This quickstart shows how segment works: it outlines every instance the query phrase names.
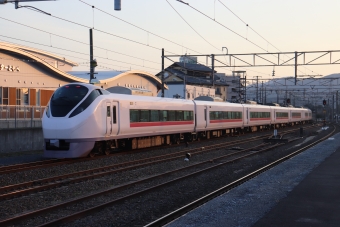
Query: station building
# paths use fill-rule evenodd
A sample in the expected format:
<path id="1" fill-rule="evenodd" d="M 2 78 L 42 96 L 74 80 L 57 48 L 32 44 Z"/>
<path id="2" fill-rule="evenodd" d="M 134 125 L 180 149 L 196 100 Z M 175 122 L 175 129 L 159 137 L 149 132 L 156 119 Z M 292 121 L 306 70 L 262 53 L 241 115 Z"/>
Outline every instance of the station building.
<path id="1" fill-rule="evenodd" d="M 188 59 L 188 57 L 181 57 L 180 62 L 176 62 L 164 69 L 164 80 L 165 84 L 170 88 L 164 91 L 164 97 L 173 98 L 179 98 L 184 99 L 193 100 L 199 97 L 204 96 L 210 97 L 214 99 L 218 98 L 225 102 L 228 98 L 228 88 L 229 84 L 222 80 L 220 78 L 216 72 L 212 73 L 212 69 L 206 66 L 197 63 L 197 59 L 193 58 Z M 162 72 L 160 72 L 156 75 L 158 78 L 162 78 Z M 159 92 L 158 96 L 162 95 Z"/>
<path id="2" fill-rule="evenodd" d="M 10 43 L 0 42 L 0 105 L 15 105 L 20 106 L 24 105 L 33 106 L 46 106 L 53 92 L 59 87 L 67 83 L 78 82 L 89 83 L 89 75 L 85 72 L 79 72 L 71 70 L 79 64 L 65 58 L 48 52 L 33 48 Z M 150 73 L 136 70 L 123 72 L 111 71 L 99 71 L 96 75 L 100 83 L 96 85 L 111 92 L 128 94 L 141 95 L 156 96 L 161 89 L 162 84 L 160 79 Z M 106 74 L 105 78 L 101 80 L 101 74 Z M 169 89 L 166 85 L 164 89 Z"/>

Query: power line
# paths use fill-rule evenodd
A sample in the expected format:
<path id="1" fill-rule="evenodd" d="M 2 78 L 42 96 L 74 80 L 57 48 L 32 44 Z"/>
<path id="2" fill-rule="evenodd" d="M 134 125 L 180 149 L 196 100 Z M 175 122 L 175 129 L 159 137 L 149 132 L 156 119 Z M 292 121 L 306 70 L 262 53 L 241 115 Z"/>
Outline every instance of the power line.
<path id="1" fill-rule="evenodd" d="M 182 2 L 184 1 L 178 0 L 177 1 L 182 3 L 188 6 L 199 13 L 216 23 L 220 25 L 236 35 L 245 40 L 249 42 L 262 50 L 266 52 L 269 52 L 263 48 L 250 40 L 233 30 L 221 23 L 217 21 L 213 18 L 212 18 L 206 14 L 192 6 L 187 3 Z"/>
<path id="2" fill-rule="evenodd" d="M 218 50 L 220 50 L 220 49 L 216 47 L 207 40 L 199 33 L 188 23 L 176 9 L 170 4 L 168 0 L 166 0 L 167 2 L 171 7 L 181 18 L 194 32 L 198 35 L 206 42 L 213 47 Z"/>
<path id="3" fill-rule="evenodd" d="M 283 52 L 279 49 L 266 39 L 254 29 L 250 26 L 249 25 L 249 24 L 244 21 L 235 13 L 220 0 L 218 0 L 222 5 L 236 17 L 243 23 L 248 27 L 255 33 L 269 44 L 280 52 Z M 313 72 L 313 71 L 304 66 L 303 67 L 307 69 L 308 69 L 308 70 Z M 298 70 L 301 72 L 303 71 Z"/>
<path id="4" fill-rule="evenodd" d="M 146 32 L 157 37 L 167 41 L 171 43 L 179 46 L 188 50 L 190 50 L 200 54 L 203 54 L 199 52 L 184 46 L 180 44 L 163 37 L 147 30 L 129 22 L 113 15 L 95 6 L 91 5 L 90 4 L 85 2 L 81 0 L 78 0 L 84 4 L 94 8 L 95 9 L 101 12 L 119 20 L 134 27 Z"/>
<path id="5" fill-rule="evenodd" d="M 60 55 L 71 57 L 76 59 L 85 60 L 87 61 L 88 59 L 78 57 L 61 53 L 48 50 L 48 52 Z M 40 62 L 42 61 L 37 61 L 29 59 L 9 59 L 1 58 L 0 56 L 0 59 L 16 61 L 21 61 L 26 62 L 24 61 L 31 62 Z M 122 68 L 126 68 L 126 66 L 115 65 L 106 63 L 104 63 L 112 66 L 114 66 Z M 18 45 L 19 45 L 19 44 L 12 42 L 5 41 L 11 44 Z M 76 64 L 83 64 L 83 62 L 81 63 L 76 62 L 78 63 Z M 29 42 L 27 41 L 22 41 L 25 42 Z M 43 60 L 45 61 L 44 58 Z M 88 63 L 90 62 L 85 62 Z M 4 41 L 3 39 L 2 41 Z M 37 45 L 39 45 L 38 43 Z M 158 70 L 157 68 L 156 70 Z"/>
<path id="6" fill-rule="evenodd" d="M 88 56 L 88 54 L 86 53 L 79 52 L 66 49 L 48 45 L 35 42 L 24 40 L 11 37 L 2 35 L 0 35 L 2 37 L 3 37 L 16 40 L 33 44 L 57 49 L 70 52 L 79 54 Z M 113 61 L 122 63 L 126 64 L 133 65 L 145 68 L 153 69 L 157 70 L 156 68 L 146 67 L 148 66 L 143 66 L 136 64 L 130 63 L 108 58 L 107 57 L 103 57 L 96 55 L 97 58 L 100 58 Z"/>
<path id="7" fill-rule="evenodd" d="M 112 36 L 125 40 L 151 48 L 159 50 L 161 50 L 161 49 L 154 46 L 149 45 L 133 40 L 123 37 L 115 35 L 111 33 L 107 32 L 97 29 L 92 29 L 99 32 Z M 52 17 L 63 21 L 77 25 L 83 27 L 90 29 L 92 27 L 90 27 L 86 25 L 69 20 L 57 16 L 49 15 Z M 159 36 L 144 29 L 143 30 L 158 37 L 159 37 L 161 36 Z M 112 16 L 118 19 L 120 19 L 104 11 L 101 11 Z M 176 54 L 174 53 L 169 51 L 165 51 L 172 54 Z M 132 25 L 141 29 L 143 28 L 141 28 L 130 23 Z M 184 47 L 183 45 L 177 44 L 178 45 L 182 47 Z M 52 34 L 49 32 L 45 32 L 50 34 Z M 88 5 L 90 4 L 84 3 Z M 166 38 L 161 37 L 162 38 L 164 39 Z M 125 22 L 128 23 L 130 22 Z M 253 70 L 248 70 L 251 71 Z M 197 52 L 196 50 L 195 52 Z"/>
<path id="8" fill-rule="evenodd" d="M 141 45 L 151 48 L 159 50 L 161 50 L 161 48 L 160 48 L 146 44 L 130 39 L 126 38 L 121 36 L 115 35 L 109 32 L 105 32 L 105 31 L 89 27 L 89 26 L 76 22 L 62 18 L 57 16 L 52 15 L 48 15 L 50 16 L 57 19 L 73 24 L 86 28 L 98 31 L 99 32 L 112 36 L 118 38 L 131 42 Z M 168 51 L 166 51 L 172 54 L 176 54 L 175 53 Z M 28 10 L 32 10 L 33 9 L 27 8 Z"/>
<path id="9" fill-rule="evenodd" d="M 192 6 L 188 3 L 186 3 L 181 0 L 175 0 L 177 1 L 184 4 L 188 6 L 194 10 L 198 12 L 209 19 L 225 28 L 236 35 L 245 40 L 249 42 L 255 46 L 266 52 L 268 52 L 269 51 L 265 49 L 258 45 L 254 42 L 250 40 L 246 37 L 245 37 L 238 33 L 221 23 L 217 21 L 213 18 L 212 18 L 206 14 Z M 237 16 L 241 21 L 245 23 L 244 21 Z M 300 70 L 297 71 L 301 71 L 299 72 L 304 73 Z M 274 57 L 278 58 L 275 56 L 274 56 Z M 268 40 L 267 42 L 269 43 Z M 234 15 L 236 15 L 235 13 Z"/>

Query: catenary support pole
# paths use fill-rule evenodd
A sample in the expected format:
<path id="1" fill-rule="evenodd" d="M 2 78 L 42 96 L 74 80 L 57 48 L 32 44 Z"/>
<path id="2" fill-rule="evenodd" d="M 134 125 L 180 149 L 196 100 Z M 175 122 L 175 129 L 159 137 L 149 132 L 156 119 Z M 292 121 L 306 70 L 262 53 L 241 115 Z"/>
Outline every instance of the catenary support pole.
<path id="1" fill-rule="evenodd" d="M 297 53 L 295 50 L 295 86 L 297 83 Z"/>
<path id="2" fill-rule="evenodd" d="M 92 64 L 91 64 L 93 61 L 93 38 L 92 29 L 90 29 L 89 33 L 90 31 L 90 83 L 93 78 L 94 80 L 94 68 Z"/>
<path id="3" fill-rule="evenodd" d="M 162 76 L 161 74 L 162 82 L 162 97 L 164 97 L 164 48 L 162 48 L 162 71 L 161 69 Z"/>

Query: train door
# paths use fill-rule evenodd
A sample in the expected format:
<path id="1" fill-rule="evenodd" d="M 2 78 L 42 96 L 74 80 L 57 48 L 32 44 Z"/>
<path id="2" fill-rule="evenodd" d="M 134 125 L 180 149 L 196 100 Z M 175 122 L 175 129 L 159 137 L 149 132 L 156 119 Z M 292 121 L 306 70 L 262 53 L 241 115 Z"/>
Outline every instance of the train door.
<path id="1" fill-rule="evenodd" d="M 194 109 L 194 117 L 193 115 L 194 119 L 194 132 L 196 132 L 197 124 L 197 106 L 194 100 L 193 99 Z"/>
<path id="2" fill-rule="evenodd" d="M 205 128 L 209 127 L 208 126 L 208 122 L 209 116 L 208 106 L 205 106 L 204 109 L 204 114 L 205 124 Z"/>
<path id="3" fill-rule="evenodd" d="M 106 105 L 106 136 L 117 135 L 119 131 L 118 112 L 118 102 L 107 102 Z"/>
<path id="4" fill-rule="evenodd" d="M 111 102 L 107 102 L 106 105 L 106 136 L 110 136 L 112 132 L 112 115 L 111 106 Z"/>

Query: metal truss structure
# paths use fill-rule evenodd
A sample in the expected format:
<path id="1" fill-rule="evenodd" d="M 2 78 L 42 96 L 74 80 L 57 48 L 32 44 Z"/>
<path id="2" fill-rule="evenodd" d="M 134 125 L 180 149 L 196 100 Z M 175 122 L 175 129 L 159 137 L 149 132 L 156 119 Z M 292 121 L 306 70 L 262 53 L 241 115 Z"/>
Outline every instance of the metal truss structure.
<path id="1" fill-rule="evenodd" d="M 266 103 L 266 98 L 267 94 L 276 94 L 278 102 L 283 100 L 282 104 L 288 104 L 284 102 L 289 98 L 293 102 L 306 103 L 316 105 L 321 105 L 323 99 L 328 100 L 327 104 L 338 107 L 338 91 L 340 91 L 340 78 L 322 78 L 322 75 L 298 75 L 298 66 L 305 66 L 328 65 L 340 65 L 340 50 L 329 50 L 327 51 L 282 52 L 264 53 L 232 54 L 228 53 L 224 54 L 196 55 L 185 55 L 189 57 L 204 57 L 211 59 L 212 74 L 214 77 L 214 71 L 218 68 L 260 67 L 279 67 L 284 66 L 295 67 L 295 77 L 277 78 L 260 78 L 252 79 L 244 77 L 239 77 L 244 80 L 243 86 L 240 86 L 240 95 L 239 99 L 255 97 L 263 103 Z M 164 52 L 161 57 L 171 60 L 172 57 L 179 57 L 183 55 L 164 55 Z M 336 108 L 336 112 L 340 114 L 340 108 Z M 259 84 L 259 81 L 262 81 L 262 88 Z M 223 56 L 223 61 L 218 58 Z M 206 64 L 208 65 L 208 59 Z M 228 58 L 228 63 L 226 63 Z"/>

